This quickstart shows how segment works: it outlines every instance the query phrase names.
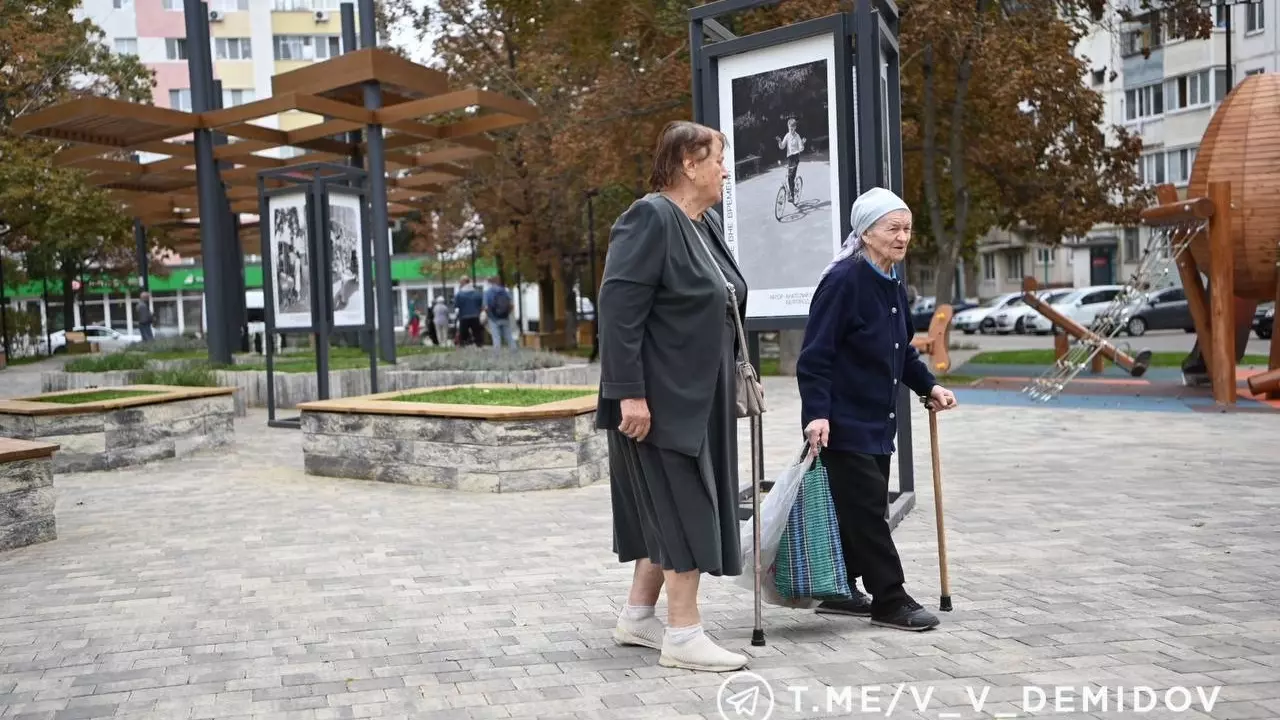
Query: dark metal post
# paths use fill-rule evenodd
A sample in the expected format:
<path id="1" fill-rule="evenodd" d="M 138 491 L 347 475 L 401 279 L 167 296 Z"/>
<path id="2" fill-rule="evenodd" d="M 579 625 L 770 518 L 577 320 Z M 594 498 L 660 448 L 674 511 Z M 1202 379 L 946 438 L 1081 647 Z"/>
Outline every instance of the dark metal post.
<path id="1" fill-rule="evenodd" d="M 342 50 L 344 54 L 352 52 L 358 49 L 358 41 L 355 17 L 355 6 L 351 3 L 343 3 L 340 8 Z M 359 146 L 362 140 L 362 133 L 359 129 L 347 133 L 348 142 L 352 145 L 351 165 L 363 168 L 363 156 Z"/>
<path id="2" fill-rule="evenodd" d="M 329 399 L 329 331 L 332 318 L 330 297 L 331 287 L 329 280 L 331 272 L 330 247 L 328 240 L 326 219 L 328 215 L 327 201 L 320 182 L 314 179 L 308 188 L 310 199 L 308 206 L 312 209 L 308 231 L 311 256 L 313 260 L 311 269 L 312 285 L 313 328 L 316 354 L 318 399 L 323 400 Z"/>
<path id="3" fill-rule="evenodd" d="M 593 309 L 593 317 L 592 321 L 593 337 L 592 352 L 588 362 L 598 361 L 600 348 L 599 341 L 599 314 L 597 298 L 598 294 L 596 264 L 596 249 L 593 199 L 599 194 L 598 189 L 587 190 L 588 238 L 588 253 L 590 280 L 590 296 Z"/>
<path id="4" fill-rule="evenodd" d="M 197 171 L 197 184 L 201 214 L 200 230 L 205 306 L 211 317 L 206 318 L 209 361 L 222 364 L 231 364 L 231 350 L 227 335 L 224 315 L 227 278 L 223 272 L 221 252 L 223 214 L 219 212 L 220 178 L 214 161 L 212 133 L 207 128 L 193 131 Z M 199 0 L 184 0 L 189 73 L 194 112 L 206 112 L 212 109 L 212 69 L 208 54 L 207 5 Z"/>
<path id="5" fill-rule="evenodd" d="M 476 237 L 473 232 L 467 236 L 470 243 L 471 257 L 471 279 L 473 284 L 478 284 L 476 265 Z"/>
<path id="6" fill-rule="evenodd" d="M 367 127 L 368 149 L 368 174 L 371 229 L 375 265 L 375 291 L 378 320 L 377 324 L 382 355 L 385 362 L 394 363 L 396 358 L 390 251 L 388 244 L 388 207 L 383 129 L 382 124 L 372 124 Z M 376 48 L 375 4 L 373 0 L 359 0 L 361 44 L 363 48 Z M 378 111 L 382 106 L 382 92 L 379 82 L 369 82 L 364 85 L 365 109 Z"/>
<path id="7" fill-rule="evenodd" d="M 6 357 L 7 361 L 12 361 L 12 353 L 9 335 L 7 325 L 7 307 L 8 301 L 5 291 L 4 268 L 4 253 L 0 249 L 0 337 L 3 343 L 3 350 Z"/>
<path id="8" fill-rule="evenodd" d="M 1225 33 L 1225 67 L 1227 86 L 1226 90 L 1228 94 L 1234 87 L 1234 78 L 1232 56 L 1232 37 L 1233 33 L 1232 22 L 1234 11 L 1234 2 L 1227 2 L 1225 5 L 1225 25 L 1224 29 Z"/>
<path id="9" fill-rule="evenodd" d="M 138 267 L 139 285 L 142 291 L 149 291 L 149 255 L 147 245 L 145 227 L 139 219 L 135 218 L 134 223 L 134 233 Z"/>

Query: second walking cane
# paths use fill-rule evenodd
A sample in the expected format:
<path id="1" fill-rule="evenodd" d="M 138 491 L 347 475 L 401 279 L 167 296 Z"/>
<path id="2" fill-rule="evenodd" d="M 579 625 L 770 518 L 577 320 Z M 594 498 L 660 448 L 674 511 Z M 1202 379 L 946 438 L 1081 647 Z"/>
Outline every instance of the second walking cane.
<path id="1" fill-rule="evenodd" d="M 752 639 L 752 646 L 765 646 L 765 641 L 762 620 L 761 575 L 763 570 L 761 560 L 761 483 L 763 475 L 762 439 L 762 419 L 758 415 L 751 418 L 752 489 L 753 509 L 752 513 L 753 531 L 754 593 L 754 625 Z"/>
<path id="2" fill-rule="evenodd" d="M 933 406 L 931 400 L 926 397 L 921 399 L 929 414 L 929 422 L 933 479 L 933 490 L 936 520 L 941 594 L 939 610 L 948 612 L 953 610 L 950 596 L 948 566 L 944 520 L 940 453 L 938 435 L 937 411 Z"/>

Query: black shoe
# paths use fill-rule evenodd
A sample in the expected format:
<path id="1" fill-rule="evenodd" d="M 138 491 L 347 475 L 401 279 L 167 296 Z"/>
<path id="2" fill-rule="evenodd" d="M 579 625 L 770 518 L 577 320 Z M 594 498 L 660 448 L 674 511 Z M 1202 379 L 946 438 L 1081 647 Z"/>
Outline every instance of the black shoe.
<path id="1" fill-rule="evenodd" d="M 871 615 L 871 624 L 886 627 L 910 631 L 922 631 L 932 629 L 939 624 L 938 618 L 913 601 L 907 601 L 884 613 Z"/>
<path id="2" fill-rule="evenodd" d="M 816 613 L 846 615 L 858 617 L 871 617 L 871 600 L 856 589 L 852 589 L 852 595 L 849 599 L 824 601 L 816 609 Z"/>

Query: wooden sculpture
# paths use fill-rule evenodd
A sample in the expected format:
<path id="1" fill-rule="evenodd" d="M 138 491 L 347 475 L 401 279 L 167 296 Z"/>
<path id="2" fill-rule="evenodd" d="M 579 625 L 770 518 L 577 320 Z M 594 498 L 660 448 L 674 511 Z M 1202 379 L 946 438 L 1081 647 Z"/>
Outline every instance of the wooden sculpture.
<path id="1" fill-rule="evenodd" d="M 910 343 L 921 353 L 929 356 L 929 363 L 932 371 L 940 374 L 948 372 L 951 366 L 949 351 L 950 330 L 953 313 L 952 306 L 945 304 L 937 306 L 927 331 L 924 335 L 915 335 Z"/>
<path id="2" fill-rule="evenodd" d="M 1243 352 L 1250 319 L 1258 303 L 1280 298 L 1280 76 L 1260 74 L 1247 77 L 1228 95 L 1214 115 L 1202 139 L 1184 201 L 1170 184 L 1156 188 L 1160 207 L 1144 212 L 1144 223 L 1156 227 L 1171 227 L 1178 207 L 1210 202 L 1208 228 L 1192 234 L 1187 250 L 1175 258 L 1196 329 L 1197 345 L 1183 366 L 1185 371 L 1200 366 L 1207 367 L 1216 402 L 1228 405 L 1236 401 L 1235 366 Z M 1269 371 L 1250 382 L 1251 391 L 1280 397 L 1280 383 L 1274 379 L 1280 366 L 1280 343 L 1271 343 Z M 1202 274 L 1210 279 L 1207 293 L 1201 281 Z"/>

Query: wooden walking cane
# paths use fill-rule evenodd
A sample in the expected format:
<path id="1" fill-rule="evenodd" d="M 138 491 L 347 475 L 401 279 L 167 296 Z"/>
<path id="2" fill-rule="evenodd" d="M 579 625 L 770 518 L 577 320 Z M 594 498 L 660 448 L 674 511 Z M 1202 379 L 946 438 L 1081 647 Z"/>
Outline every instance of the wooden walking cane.
<path id="1" fill-rule="evenodd" d="M 937 411 L 927 396 L 921 399 L 929 412 L 929 422 L 933 479 L 933 485 L 939 560 L 940 581 L 941 587 L 940 610 L 948 612 L 953 610 L 949 589 L 948 564 L 944 524 L 940 454 L 938 436 Z"/>

